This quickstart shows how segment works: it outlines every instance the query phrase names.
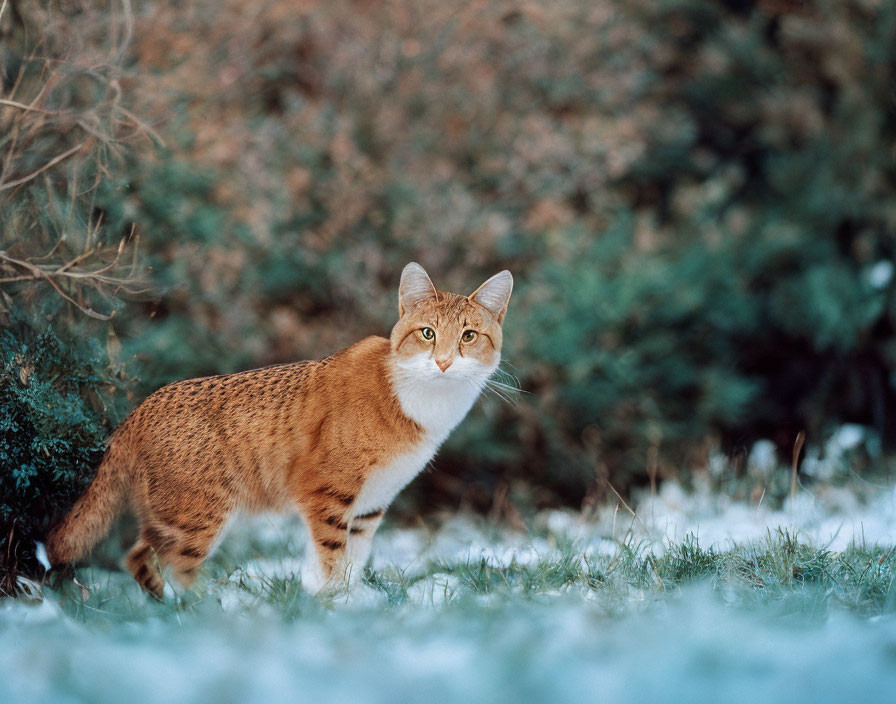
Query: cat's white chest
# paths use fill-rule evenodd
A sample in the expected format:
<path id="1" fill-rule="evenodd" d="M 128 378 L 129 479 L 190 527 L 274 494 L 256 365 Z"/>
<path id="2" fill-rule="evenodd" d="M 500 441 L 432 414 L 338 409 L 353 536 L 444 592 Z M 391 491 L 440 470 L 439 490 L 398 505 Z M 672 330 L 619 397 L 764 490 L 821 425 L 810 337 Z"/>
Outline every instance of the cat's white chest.
<path id="1" fill-rule="evenodd" d="M 434 455 L 439 445 L 426 438 L 414 450 L 400 455 L 387 464 L 374 470 L 366 480 L 352 507 L 352 515 L 360 515 L 373 511 L 387 508 L 395 497 L 414 477 L 421 472 Z"/>
<path id="2" fill-rule="evenodd" d="M 365 482 L 353 506 L 353 515 L 359 515 L 375 510 L 387 508 L 398 493 L 425 468 L 449 433 L 465 417 L 480 391 L 465 385 L 452 388 L 448 385 L 434 393 L 422 384 L 413 389 L 404 388 L 405 393 L 399 395 L 404 412 L 423 429 L 423 437 L 415 448 L 396 457 L 389 463 L 373 471 Z"/>

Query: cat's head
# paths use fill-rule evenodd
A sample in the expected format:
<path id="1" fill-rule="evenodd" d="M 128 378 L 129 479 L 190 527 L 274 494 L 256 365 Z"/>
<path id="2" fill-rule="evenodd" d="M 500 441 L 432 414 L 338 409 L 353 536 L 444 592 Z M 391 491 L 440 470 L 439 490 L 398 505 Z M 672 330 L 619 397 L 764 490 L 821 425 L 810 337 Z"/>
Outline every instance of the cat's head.
<path id="1" fill-rule="evenodd" d="M 497 367 L 501 359 L 502 325 L 512 290 L 513 280 L 509 271 L 503 271 L 493 276 L 468 296 L 438 291 L 423 268 L 413 261 L 404 268 L 399 287 L 399 319 L 392 331 L 390 339 L 393 354 L 400 367 L 423 379 L 466 380 L 485 381 Z"/>

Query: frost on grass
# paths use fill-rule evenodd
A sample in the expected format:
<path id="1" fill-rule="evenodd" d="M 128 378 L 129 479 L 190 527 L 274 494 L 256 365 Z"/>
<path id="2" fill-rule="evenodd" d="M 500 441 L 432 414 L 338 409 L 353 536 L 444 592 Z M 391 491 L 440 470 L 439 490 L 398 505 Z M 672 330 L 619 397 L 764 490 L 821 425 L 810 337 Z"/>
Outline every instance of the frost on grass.
<path id="1" fill-rule="evenodd" d="M 735 502 L 705 491 L 688 494 L 669 482 L 657 496 L 644 498 L 632 514 L 613 505 L 587 517 L 562 510 L 532 516 L 525 532 L 494 525 L 481 518 L 461 516 L 424 528 L 387 527 L 377 537 L 371 563 L 356 591 L 328 599 L 311 598 L 300 586 L 305 533 L 297 519 L 258 517 L 235 525 L 194 589 L 158 604 L 147 598 L 125 572 L 95 567 L 79 570 L 79 579 L 92 590 L 87 602 L 72 584 L 34 603 L 6 600 L 0 603 L 0 701 L 134 701 L 422 701 L 671 701 L 712 702 L 730 700 L 818 702 L 889 697 L 896 683 L 895 493 L 890 489 L 864 504 L 825 494 L 778 509 Z"/>
<path id="2" fill-rule="evenodd" d="M 687 534 L 696 535 L 704 547 L 724 548 L 732 545 L 762 539 L 771 531 L 784 530 L 797 534 L 803 542 L 840 552 L 852 545 L 896 545 L 896 487 L 876 492 L 864 506 L 849 490 L 828 487 L 816 494 L 801 492 L 792 500 L 788 499 L 782 509 L 774 509 L 765 504 L 753 506 L 704 489 L 687 495 L 675 482 L 666 482 L 656 497 L 644 499 L 637 509 L 638 519 L 633 527 L 635 531 L 660 543 L 680 542 Z"/>

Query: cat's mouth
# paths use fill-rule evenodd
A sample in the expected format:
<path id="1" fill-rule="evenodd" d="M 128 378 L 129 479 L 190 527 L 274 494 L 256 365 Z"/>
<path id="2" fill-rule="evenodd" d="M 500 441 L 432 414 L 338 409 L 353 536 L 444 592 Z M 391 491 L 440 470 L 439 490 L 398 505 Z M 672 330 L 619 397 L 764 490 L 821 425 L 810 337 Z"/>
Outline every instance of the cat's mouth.
<path id="1" fill-rule="evenodd" d="M 440 366 L 434 358 L 418 356 L 408 359 L 399 361 L 396 366 L 400 369 L 403 374 L 421 381 L 450 384 L 482 384 L 495 371 L 479 361 L 462 357 L 455 359 L 449 364 Z"/>
<path id="2" fill-rule="evenodd" d="M 494 371 L 481 364 L 467 366 L 453 364 L 443 370 L 434 363 L 425 375 L 426 380 L 433 383 L 456 386 L 474 386 L 478 387 L 484 384 Z"/>

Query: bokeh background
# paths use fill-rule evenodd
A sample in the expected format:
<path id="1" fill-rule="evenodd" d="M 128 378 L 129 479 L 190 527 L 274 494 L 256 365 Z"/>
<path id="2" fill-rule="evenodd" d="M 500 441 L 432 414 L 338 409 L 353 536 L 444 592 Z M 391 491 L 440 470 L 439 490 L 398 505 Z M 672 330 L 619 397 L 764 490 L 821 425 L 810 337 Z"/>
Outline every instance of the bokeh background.
<path id="1" fill-rule="evenodd" d="M 896 436 L 896 5 L 882 0 L 563 0 L 515 2 L 225 0 L 92 2 L 15 0 L 0 17 L 0 471 L 0 543 L 7 570 L 30 559 L 24 538 L 39 534 L 88 482 L 108 432 L 147 394 L 168 381 L 329 354 L 369 334 L 387 334 L 395 319 L 397 279 L 404 264 L 416 259 L 442 289 L 468 293 L 496 270 L 511 269 L 517 283 L 505 326 L 505 367 L 522 389 L 514 404 L 487 397 L 456 432 L 429 471 L 402 494 L 395 517 L 462 508 L 505 513 L 547 506 L 579 507 L 668 478 L 708 474 L 746 493 L 747 460 L 758 439 L 773 442 L 782 464 L 762 489 L 788 491 L 790 454 L 800 431 L 807 435 L 805 455 L 824 457 L 826 439 L 847 423 L 860 437 L 837 469 L 844 479 L 886 471 Z"/>

